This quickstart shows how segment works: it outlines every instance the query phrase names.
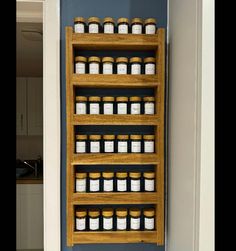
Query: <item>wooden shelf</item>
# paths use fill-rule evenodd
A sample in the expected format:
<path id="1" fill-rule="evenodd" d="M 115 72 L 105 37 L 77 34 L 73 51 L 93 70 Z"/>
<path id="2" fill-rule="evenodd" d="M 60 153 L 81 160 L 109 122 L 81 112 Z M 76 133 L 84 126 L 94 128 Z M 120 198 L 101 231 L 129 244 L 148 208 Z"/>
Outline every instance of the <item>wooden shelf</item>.
<path id="1" fill-rule="evenodd" d="M 154 88 L 161 84 L 159 84 L 157 75 L 147 75 L 143 74 L 139 75 L 132 75 L 126 74 L 128 75 L 107 74 L 72 74 L 71 82 L 74 86 L 86 88 L 140 88 Z"/>
<path id="2" fill-rule="evenodd" d="M 74 154 L 72 159 L 72 163 L 73 165 L 92 164 L 115 164 L 113 165 L 120 164 L 124 164 L 122 165 L 129 164 L 159 164 L 159 158 L 157 154 L 146 153 L 140 154 L 136 154 L 130 153 L 126 154 L 120 153 L 111 154 L 107 153 L 98 153 L 96 154 L 88 153 L 86 154 Z"/>
<path id="3" fill-rule="evenodd" d="M 84 232 L 80 231 L 82 232 L 74 232 L 73 235 L 73 243 L 75 244 L 98 243 L 156 243 L 157 241 L 157 232 L 155 231 L 107 231 L 101 232 L 103 231 L 97 232 Z"/>

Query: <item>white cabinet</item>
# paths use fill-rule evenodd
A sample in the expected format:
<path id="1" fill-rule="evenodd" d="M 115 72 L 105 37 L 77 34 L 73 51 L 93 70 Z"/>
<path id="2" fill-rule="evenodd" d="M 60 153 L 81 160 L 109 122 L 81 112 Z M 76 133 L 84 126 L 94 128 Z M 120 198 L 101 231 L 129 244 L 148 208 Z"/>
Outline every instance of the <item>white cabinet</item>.
<path id="1" fill-rule="evenodd" d="M 43 249 L 43 184 L 17 184 L 16 209 L 16 243 L 17 249 Z"/>

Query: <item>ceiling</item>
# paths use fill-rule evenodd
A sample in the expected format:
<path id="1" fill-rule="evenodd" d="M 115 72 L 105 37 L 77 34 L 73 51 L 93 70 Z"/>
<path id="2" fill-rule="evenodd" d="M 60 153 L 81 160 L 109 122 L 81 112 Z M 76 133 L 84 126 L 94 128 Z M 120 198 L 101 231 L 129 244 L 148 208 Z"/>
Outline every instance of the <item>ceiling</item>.
<path id="1" fill-rule="evenodd" d="M 17 22 L 16 25 L 16 77 L 43 77 L 43 40 L 41 35 L 40 37 L 40 31 L 42 34 L 42 23 Z M 27 40 L 22 33 L 22 31 L 27 31 L 24 34 L 37 41 Z M 37 32 L 30 32 L 28 31 L 36 31 Z"/>

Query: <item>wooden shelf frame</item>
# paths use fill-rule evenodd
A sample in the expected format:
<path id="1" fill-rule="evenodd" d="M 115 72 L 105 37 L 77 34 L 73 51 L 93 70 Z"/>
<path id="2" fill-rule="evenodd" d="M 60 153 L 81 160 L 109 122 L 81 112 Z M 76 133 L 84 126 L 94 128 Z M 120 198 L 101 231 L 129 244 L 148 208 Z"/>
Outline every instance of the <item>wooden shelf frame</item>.
<path id="1" fill-rule="evenodd" d="M 73 246 L 74 244 L 91 243 L 155 243 L 158 245 L 164 245 L 164 124 L 165 90 L 165 29 L 159 29 L 156 35 L 110 34 L 74 34 L 72 27 L 66 27 L 66 109 L 67 117 L 66 121 L 67 131 L 67 158 L 66 171 L 67 175 L 66 179 L 67 209 L 66 215 L 67 223 L 67 246 Z M 74 154 L 74 149 L 75 141 L 74 134 L 75 126 L 82 125 L 153 125 L 155 129 L 155 147 L 159 151 L 153 154 Z M 121 165 L 138 164 L 151 164 L 155 166 L 156 178 L 156 192 L 150 193 L 83 193 L 79 194 L 74 192 L 75 182 L 75 174 L 74 170 L 75 166 L 82 164 L 96 165 L 103 164 Z M 121 231 L 101 232 L 75 232 L 75 223 L 74 218 L 76 205 L 90 205 L 91 201 L 95 204 L 154 204 L 156 209 L 156 231 L 129 231 L 125 232 Z M 157 115 L 74 115 L 75 107 L 74 102 L 76 88 L 153 88 L 155 93 Z M 92 75 L 88 74 L 79 75 L 74 73 L 74 49 L 85 50 L 138 50 L 142 51 L 151 50 L 155 51 L 156 61 L 156 75 L 110 75 L 96 74 Z"/>

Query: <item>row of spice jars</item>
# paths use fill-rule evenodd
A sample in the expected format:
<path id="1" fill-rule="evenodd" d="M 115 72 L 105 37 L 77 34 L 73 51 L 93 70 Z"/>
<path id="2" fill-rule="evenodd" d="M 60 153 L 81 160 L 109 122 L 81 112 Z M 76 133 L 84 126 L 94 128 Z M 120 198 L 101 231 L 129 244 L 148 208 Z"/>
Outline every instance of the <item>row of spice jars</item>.
<path id="1" fill-rule="evenodd" d="M 87 23 L 85 17 L 75 17 L 74 20 L 74 32 L 77 33 L 101 33 L 114 34 L 112 33 L 126 34 L 130 33 L 135 34 L 156 34 L 156 19 L 154 18 L 148 18 L 144 20 L 140 18 L 133 18 L 130 23 L 128 18 L 126 18 L 122 17 L 117 20 L 117 27 L 115 24 L 115 20 L 111 17 L 105 17 L 103 20 L 103 25 L 99 24 L 101 23 L 100 18 L 96 17 L 89 17 L 87 21 Z"/>
<path id="2" fill-rule="evenodd" d="M 147 171 L 142 174 L 141 172 L 115 172 L 117 173 L 111 172 L 92 172 L 88 173 L 84 172 L 80 172 L 76 173 L 76 177 L 75 188 L 76 192 L 116 192 L 151 192 L 155 191 L 155 173 L 151 171 Z"/>
<path id="3" fill-rule="evenodd" d="M 147 57 L 143 59 L 140 57 L 132 57 L 128 59 L 127 57 L 119 57 L 115 59 L 112 57 L 105 57 L 101 58 L 96 56 L 92 56 L 87 58 L 83 56 L 75 56 L 75 73 L 78 74 L 87 74 L 85 73 L 92 74 L 134 74 L 132 75 L 143 74 L 150 75 L 155 74 L 156 63 L 156 59 L 153 57 Z"/>
<path id="4" fill-rule="evenodd" d="M 76 145 L 75 147 L 76 153 L 102 153 L 100 152 L 107 153 L 154 153 L 155 149 L 154 143 L 155 135 L 129 135 L 87 135 L 77 134 L 76 137 Z"/>
<path id="5" fill-rule="evenodd" d="M 85 230 L 94 231 L 115 231 L 113 230 L 122 231 L 133 230 L 140 231 L 145 230 L 143 231 L 154 230 L 155 228 L 155 208 L 147 208 L 142 210 L 138 208 L 132 208 L 128 210 L 127 208 L 118 208 L 115 210 L 111 208 L 105 208 L 101 210 L 97 209 L 77 209 L 75 214 L 76 218 L 75 227 L 77 231 L 87 231 Z"/>
<path id="6" fill-rule="evenodd" d="M 108 115 L 115 114 L 144 114 L 151 115 L 155 113 L 155 97 L 151 96 L 142 97 L 136 96 L 129 97 L 123 96 L 116 97 L 108 96 L 103 97 L 95 96 L 85 97 L 87 96 L 76 96 L 75 112 L 80 115 L 83 114 L 104 114 Z"/>

